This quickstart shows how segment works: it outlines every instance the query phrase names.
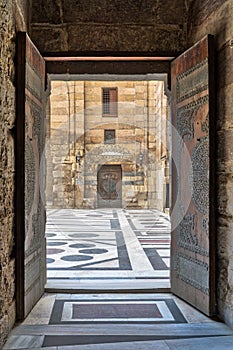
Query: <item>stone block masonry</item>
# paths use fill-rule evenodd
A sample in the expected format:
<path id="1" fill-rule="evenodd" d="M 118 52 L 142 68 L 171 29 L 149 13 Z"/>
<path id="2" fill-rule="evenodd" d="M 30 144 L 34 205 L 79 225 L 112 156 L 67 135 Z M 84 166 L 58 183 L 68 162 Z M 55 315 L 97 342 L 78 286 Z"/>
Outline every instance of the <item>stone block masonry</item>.
<path id="1" fill-rule="evenodd" d="M 0 18 L 0 35 L 1 41 L 0 60 L 1 64 L 0 75 L 0 163 L 0 292 L 0 348 L 2 348 L 3 342 L 15 322 L 15 309 L 14 294 L 15 290 L 14 261 L 13 253 L 14 245 L 13 233 L 14 217 L 14 208 L 13 204 L 14 196 L 14 145 L 13 132 L 15 113 L 14 64 L 13 59 L 15 51 L 14 36 L 13 12 L 12 1 L 0 1 L 0 12 L 2 15 Z"/>
<path id="2" fill-rule="evenodd" d="M 165 196 L 164 185 L 169 182 L 169 178 L 165 178 L 165 163 L 160 157 L 168 155 L 166 136 L 168 132 L 168 121 L 167 98 L 164 94 L 164 82 L 155 80 L 147 81 L 117 81 L 94 81 L 90 80 L 82 81 L 68 81 L 51 80 L 50 111 L 47 115 L 47 125 L 50 125 L 47 137 L 48 148 L 47 157 L 48 173 L 46 190 L 47 194 L 47 207 L 52 208 L 87 208 L 98 208 L 98 189 L 99 169 L 101 165 L 113 167 L 117 165 L 121 167 L 122 175 L 121 187 L 122 191 L 122 207 L 155 208 L 163 211 L 165 207 Z M 117 115 L 103 115 L 102 93 L 105 88 L 117 89 Z M 109 142 L 104 138 L 108 132 L 114 133 L 114 139 Z M 83 111 L 76 113 L 78 107 L 83 106 Z M 76 158 L 79 153 L 80 157 L 78 164 Z M 162 145 L 165 147 L 161 155 Z"/>

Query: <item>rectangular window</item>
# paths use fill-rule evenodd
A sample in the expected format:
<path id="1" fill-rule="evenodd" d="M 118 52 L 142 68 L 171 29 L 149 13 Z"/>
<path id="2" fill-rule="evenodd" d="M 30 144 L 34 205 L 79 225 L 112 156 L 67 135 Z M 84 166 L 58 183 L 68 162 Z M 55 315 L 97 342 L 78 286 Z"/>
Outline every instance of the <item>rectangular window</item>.
<path id="1" fill-rule="evenodd" d="M 104 140 L 105 144 L 114 144 L 115 142 L 115 130 L 104 130 Z"/>
<path id="2" fill-rule="evenodd" d="M 117 88 L 103 88 L 102 91 L 102 100 L 103 112 L 103 116 L 117 117 Z"/>

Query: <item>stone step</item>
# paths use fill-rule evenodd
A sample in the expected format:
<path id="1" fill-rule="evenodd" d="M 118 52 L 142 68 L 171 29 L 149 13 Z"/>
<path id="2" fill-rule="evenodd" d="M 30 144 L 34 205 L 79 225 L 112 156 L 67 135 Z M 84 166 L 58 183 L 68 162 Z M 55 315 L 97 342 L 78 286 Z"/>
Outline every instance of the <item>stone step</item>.
<path id="1" fill-rule="evenodd" d="M 112 335 L 125 336 L 129 335 L 142 336 L 152 336 L 156 338 L 167 337 L 171 338 L 217 336 L 227 336 L 225 335 L 233 336 L 233 330 L 222 323 L 212 322 L 207 322 L 205 323 L 194 323 L 190 324 L 186 323 L 180 324 L 111 324 L 83 324 L 70 325 L 72 324 L 64 325 L 22 325 L 17 327 L 13 330 L 12 335 L 67 335 L 74 336 L 83 335 L 87 336 L 96 335 L 107 336 Z"/>
<path id="2" fill-rule="evenodd" d="M 201 338 L 192 339 L 194 338 L 184 339 L 171 340 L 157 341 L 146 341 L 128 342 L 106 343 L 95 344 L 81 345 L 71 345 L 67 346 L 61 345 L 45 347 L 38 347 L 32 349 L 37 350 L 111 350 L 163 350 L 215 350 L 233 350 L 233 336 L 220 336 L 218 337 Z M 24 348 L 24 350 L 32 350 L 31 346 L 30 348 Z"/>

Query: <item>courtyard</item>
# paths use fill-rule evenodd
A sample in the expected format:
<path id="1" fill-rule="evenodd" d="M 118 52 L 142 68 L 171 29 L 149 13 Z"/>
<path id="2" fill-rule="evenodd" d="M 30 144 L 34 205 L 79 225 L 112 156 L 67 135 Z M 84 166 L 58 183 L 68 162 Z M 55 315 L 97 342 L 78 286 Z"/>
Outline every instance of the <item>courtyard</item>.
<path id="1" fill-rule="evenodd" d="M 91 210 L 73 209 L 53 209 L 47 211 L 46 237 L 47 241 L 47 289 L 55 288 L 62 289 L 127 289 L 170 288 L 169 278 L 170 260 L 170 221 L 168 215 L 155 209 L 141 210 L 111 209 L 95 209 Z"/>

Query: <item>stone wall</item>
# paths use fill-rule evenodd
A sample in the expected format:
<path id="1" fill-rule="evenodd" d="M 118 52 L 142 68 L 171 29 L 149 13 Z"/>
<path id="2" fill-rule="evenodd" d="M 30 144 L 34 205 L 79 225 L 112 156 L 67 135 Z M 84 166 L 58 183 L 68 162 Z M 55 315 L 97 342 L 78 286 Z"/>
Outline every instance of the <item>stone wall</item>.
<path id="1" fill-rule="evenodd" d="M 112 80 L 98 81 L 81 81 L 75 80 L 67 81 L 51 80 L 50 107 L 47 116 L 49 128 L 47 130 L 47 167 L 48 171 L 46 191 L 47 201 L 47 207 L 58 208 L 95 208 L 99 206 L 98 196 L 98 172 L 101 166 L 120 166 L 122 171 L 122 207 L 155 208 L 165 210 L 166 184 L 169 180 L 164 177 L 165 160 L 168 154 L 167 145 L 168 115 L 167 98 L 164 94 L 164 81 L 146 81 Z M 102 88 L 117 88 L 117 114 L 109 116 L 103 115 L 102 106 Z M 106 142 L 104 134 L 114 129 L 115 135 L 114 141 Z M 81 161 L 77 162 L 76 158 L 79 153 Z"/>
<path id="2" fill-rule="evenodd" d="M 182 51 L 186 45 L 186 16 L 187 10 L 186 6 L 187 1 L 183 0 L 148 0 L 144 1 L 138 0 L 101 0 L 68 0 L 64 1 L 52 0 L 36 0 L 32 2 L 32 11 L 31 36 L 33 40 L 42 52 L 64 52 L 66 51 L 75 52 L 79 51 L 84 52 L 145 52 L 176 53 Z"/>
<path id="3" fill-rule="evenodd" d="M 233 0 L 195 0 L 190 9 L 189 16 L 188 41 L 190 46 L 201 38 L 206 34 L 214 34 L 216 43 L 216 84 L 217 88 L 216 103 L 216 128 L 217 160 L 217 180 L 218 184 L 217 193 L 217 203 L 216 214 L 218 214 L 217 229 L 218 259 L 218 307 L 221 318 L 233 328 L 233 194 L 233 122 L 233 51 Z"/>
<path id="4" fill-rule="evenodd" d="M 232 0 L 149 0 L 145 1 L 125 0 L 96 1 L 92 0 L 32 0 L 0 0 L 0 124 L 0 285 L 0 349 L 15 320 L 14 246 L 13 231 L 14 210 L 13 203 L 14 181 L 14 137 L 15 101 L 14 72 L 15 38 L 16 30 L 26 30 L 29 20 L 27 14 L 30 5 L 32 10 L 30 32 L 33 40 L 42 52 L 88 51 L 95 52 L 143 52 L 147 54 L 157 51 L 161 53 L 171 52 L 175 54 L 184 50 L 187 46 L 187 34 L 189 47 L 205 34 L 210 33 L 216 35 L 217 63 L 217 99 L 216 118 L 218 153 L 218 223 L 218 305 L 220 314 L 223 320 L 233 327 L 233 226 L 233 197 L 232 193 L 233 183 L 233 160 L 232 89 L 232 28 L 233 5 Z M 187 12 L 189 4 L 188 30 L 186 31 Z"/>
<path id="5" fill-rule="evenodd" d="M 14 295 L 15 291 L 14 258 L 14 162 L 14 132 L 15 110 L 15 70 L 14 66 L 15 46 L 15 30 L 26 30 L 26 1 L 0 0 L 0 40 L 1 44 L 0 55 L 0 326 L 0 347 L 1 349 L 7 335 L 14 324 L 15 320 L 15 302 Z"/>

